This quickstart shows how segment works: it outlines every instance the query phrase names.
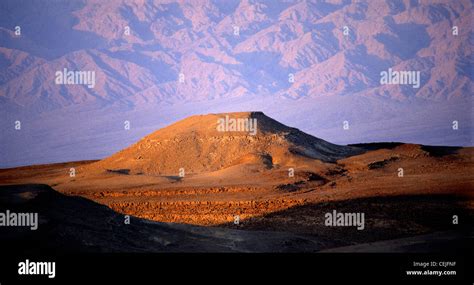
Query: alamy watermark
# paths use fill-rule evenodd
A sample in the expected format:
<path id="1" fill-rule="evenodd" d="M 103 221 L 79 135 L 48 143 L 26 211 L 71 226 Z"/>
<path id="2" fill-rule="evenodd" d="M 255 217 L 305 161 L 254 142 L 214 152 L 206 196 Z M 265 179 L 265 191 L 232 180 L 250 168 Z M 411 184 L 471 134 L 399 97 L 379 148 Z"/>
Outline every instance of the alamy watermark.
<path id="1" fill-rule="evenodd" d="M 94 88 L 96 83 L 95 78 L 95 71 L 73 71 L 65 68 L 61 71 L 56 71 L 55 76 L 55 83 L 58 85 L 85 85 L 89 88 Z"/>
<path id="2" fill-rule="evenodd" d="M 357 227 L 357 230 L 364 230 L 365 226 L 365 217 L 364 213 L 358 213 L 360 212 L 352 213 L 342 213 L 334 210 L 325 214 L 325 226 L 334 227 L 351 227 L 349 226 Z"/>
<path id="3" fill-rule="evenodd" d="M 382 71 L 380 74 L 381 78 L 380 79 L 380 84 L 383 85 L 389 84 L 398 85 L 412 85 L 413 88 L 419 88 L 420 86 L 420 71 L 395 71 L 391 69 L 393 68 L 389 68 L 388 71 Z"/>
<path id="4" fill-rule="evenodd" d="M 257 118 L 231 118 L 227 115 L 223 118 L 219 118 L 217 122 L 217 131 L 222 132 L 247 132 L 251 135 L 256 135 L 257 131 Z"/>
<path id="5" fill-rule="evenodd" d="M 48 278 L 55 278 L 56 274 L 55 273 L 55 262 L 41 262 L 29 261 L 27 258 L 24 262 L 19 262 L 18 267 L 18 274 L 21 275 L 48 275 Z"/>
<path id="6" fill-rule="evenodd" d="M 38 213 L 18 213 L 12 212 L 9 210 L 4 211 L 6 212 L 0 212 L 0 227 L 30 227 L 31 230 L 37 230 L 38 226 Z"/>

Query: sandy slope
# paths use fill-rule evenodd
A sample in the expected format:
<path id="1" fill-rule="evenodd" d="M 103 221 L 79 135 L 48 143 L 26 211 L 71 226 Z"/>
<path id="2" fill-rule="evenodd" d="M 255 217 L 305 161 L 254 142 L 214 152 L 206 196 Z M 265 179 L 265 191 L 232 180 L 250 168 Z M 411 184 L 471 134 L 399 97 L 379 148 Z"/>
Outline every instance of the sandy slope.
<path id="1" fill-rule="evenodd" d="M 288 127 L 266 116 L 261 112 L 241 112 L 239 113 L 215 114 L 192 116 L 153 133 L 145 137 L 133 145 L 85 169 L 86 172 L 120 171 L 129 174 L 162 175 L 178 175 L 179 169 L 183 168 L 187 174 L 198 174 L 215 171 L 238 165 L 259 165 L 261 169 L 276 169 L 298 165 L 314 164 L 315 160 L 329 162 L 333 162 L 337 159 L 360 152 L 356 148 L 335 145 L 306 134 L 296 129 Z M 231 120 L 255 120 L 257 128 L 254 133 L 247 131 L 219 131 L 218 126 L 221 119 L 225 120 L 226 116 Z"/>

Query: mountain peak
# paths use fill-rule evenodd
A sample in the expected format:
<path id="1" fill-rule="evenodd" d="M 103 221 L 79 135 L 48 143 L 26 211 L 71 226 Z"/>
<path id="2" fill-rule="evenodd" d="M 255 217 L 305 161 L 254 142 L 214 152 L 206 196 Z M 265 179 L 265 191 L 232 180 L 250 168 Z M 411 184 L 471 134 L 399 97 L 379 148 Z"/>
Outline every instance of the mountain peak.
<path id="1" fill-rule="evenodd" d="M 93 165 L 101 171 L 114 171 L 127 169 L 127 173 L 162 175 L 175 175 L 182 167 L 188 173 L 212 172 L 241 164 L 251 164 L 268 169 L 288 167 L 310 163 L 331 162 L 357 152 L 355 148 L 333 144 L 282 124 L 260 112 L 234 112 L 191 116 L 162 129 L 158 130 L 142 139 L 133 145 Z"/>

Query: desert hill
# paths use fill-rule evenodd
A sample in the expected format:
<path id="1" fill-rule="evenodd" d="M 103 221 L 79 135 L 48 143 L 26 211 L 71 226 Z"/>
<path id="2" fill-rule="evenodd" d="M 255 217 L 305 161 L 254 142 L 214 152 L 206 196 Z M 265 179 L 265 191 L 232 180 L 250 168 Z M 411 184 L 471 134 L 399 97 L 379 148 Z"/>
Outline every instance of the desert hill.
<path id="1" fill-rule="evenodd" d="M 186 119 L 152 134 L 128 148 L 101 161 L 88 161 L 32 166 L 0 170 L 0 184 L 28 190 L 27 184 L 45 184 L 67 196 L 79 196 L 107 206 L 116 212 L 154 221 L 261 231 L 284 232 L 283 239 L 301 236 L 317 241 L 317 247 L 299 248 L 295 250 L 315 250 L 431 234 L 436 234 L 428 239 L 439 245 L 437 232 L 454 231 L 455 237 L 472 225 L 474 180 L 472 173 L 474 166 L 474 148 L 428 146 L 399 143 L 360 144 L 348 147 L 334 145 L 278 123 L 260 113 L 237 113 L 230 116 L 260 118 L 261 129 L 253 136 L 244 132 L 222 133 L 215 130 L 218 115 L 197 116 Z M 324 214 L 334 210 L 345 212 L 361 212 L 366 214 L 366 229 L 325 227 Z M 62 200 L 55 204 L 48 204 L 38 211 L 51 211 L 53 215 L 59 206 L 66 210 L 63 216 L 70 218 L 71 210 L 79 222 L 84 220 L 83 213 L 96 213 L 93 208 L 74 208 Z M 278 246 L 281 239 L 264 242 L 263 250 L 294 250 Z M 212 153 L 211 144 L 224 165 L 208 163 L 205 159 Z M 141 231 L 141 224 L 136 228 L 126 228 L 132 232 L 154 236 L 155 230 Z M 227 240 L 221 248 L 211 248 L 201 244 L 204 250 L 229 251 Z M 173 169 L 186 166 L 186 176 L 181 179 Z M 394 250 L 393 244 L 377 246 L 377 250 Z M 294 177 L 289 177 L 287 165 L 294 166 Z M 452 225 L 453 215 L 457 215 L 462 224 Z M 222 233 L 221 229 L 208 228 L 211 235 Z M 449 233 L 447 246 L 462 244 L 452 241 Z M 113 233 L 120 229 L 119 225 L 111 225 Z M 63 234 L 61 230 L 52 233 L 53 237 Z M 353 250 L 372 250 L 369 246 Z M 76 170 L 75 177 L 70 175 L 71 168 Z M 125 245 L 122 250 L 136 250 Z M 245 247 L 239 250 L 262 250 Z M 204 242 L 214 242 L 212 236 Z M 404 247 L 400 250 L 419 250 Z M 191 251 L 190 247 L 177 250 Z M 156 250 L 169 250 L 158 246 Z M 190 168 L 196 172 L 188 175 Z M 54 201 L 51 197 L 42 200 Z M 405 243 L 413 244 L 410 238 Z M 88 221 L 85 228 L 91 228 Z M 76 234 L 70 231 L 70 238 Z"/>
<path id="2" fill-rule="evenodd" d="M 297 129 L 286 126 L 272 119 L 261 112 L 239 112 L 231 113 L 202 115 L 192 116 L 157 131 L 145 137 L 133 145 L 91 166 L 94 170 L 134 174 L 169 175 L 178 175 L 179 169 L 183 168 L 186 173 L 199 173 L 216 171 L 240 165 L 251 165 L 260 170 L 310 165 L 323 162 L 334 162 L 339 159 L 362 152 L 358 148 L 354 147 L 336 145 L 307 134 Z M 227 125 L 227 129 L 219 128 Z"/>
<path id="3" fill-rule="evenodd" d="M 60 164 L 40 165 L 0 170 L 0 185 L 46 184 L 66 196 L 80 196 L 109 207 L 116 212 L 154 221 L 252 230 L 281 232 L 314 237 L 323 243 L 318 249 L 409 237 L 461 229 L 452 223 L 452 215 L 458 215 L 460 221 L 466 221 L 464 225 L 472 225 L 474 180 L 472 173 L 474 166 L 474 148 L 431 146 L 400 143 L 379 143 L 345 146 L 335 145 L 279 123 L 260 112 L 214 114 L 190 117 L 153 133 L 127 148 L 101 161 L 68 162 Z M 329 228 L 324 225 L 324 215 L 335 209 L 345 212 L 365 212 L 367 230 Z M 256 122 L 257 128 L 222 130 L 222 118 Z M 179 168 L 185 168 L 185 178 L 179 177 Z M 287 175 L 290 167 L 294 168 L 294 176 Z M 75 175 L 70 175 L 71 169 L 75 169 Z"/>

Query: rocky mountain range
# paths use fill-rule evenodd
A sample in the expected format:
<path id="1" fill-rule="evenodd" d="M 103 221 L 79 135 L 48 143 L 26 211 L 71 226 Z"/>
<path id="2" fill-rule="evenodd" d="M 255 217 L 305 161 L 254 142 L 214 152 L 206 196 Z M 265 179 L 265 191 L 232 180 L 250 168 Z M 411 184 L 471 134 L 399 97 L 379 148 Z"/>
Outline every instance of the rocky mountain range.
<path id="1" fill-rule="evenodd" d="M 64 114 L 90 112 L 81 122 L 81 126 L 95 124 L 96 132 L 75 133 L 79 139 L 112 132 L 108 118 L 128 112 L 134 119 L 143 109 L 174 110 L 165 119 L 149 118 L 140 122 L 141 130 L 127 138 L 129 142 L 174 120 L 197 113 L 232 111 L 261 110 L 278 119 L 302 128 L 314 135 L 322 134 L 332 141 L 343 143 L 399 139 L 421 143 L 468 145 L 472 144 L 472 91 L 473 87 L 472 58 L 473 35 L 472 22 L 472 1 L 418 1 L 414 0 L 360 1 L 253 1 L 249 0 L 113 1 L 84 0 L 64 1 L 9 1 L 0 2 L 0 109 L 7 124 L 2 127 L 2 133 L 9 138 L 0 140 L 4 148 L 18 150 L 20 143 L 11 132 L 15 120 L 29 121 L 31 131 L 46 128 L 35 122 L 39 119 L 54 122 L 47 126 L 50 133 L 62 128 L 57 122 L 77 125 L 78 121 L 71 122 Z M 380 73 L 389 70 L 420 72 L 419 89 L 409 85 L 380 84 Z M 96 72 L 94 88 L 78 84 L 55 84 L 56 72 L 64 70 Z M 342 138 L 339 132 L 343 119 L 359 124 L 357 134 Z M 401 136 L 394 137 L 373 128 L 373 123 L 391 119 L 382 125 L 397 129 Z M 454 119 L 461 122 L 461 130 L 447 139 L 446 133 Z M 99 151 L 79 142 L 73 146 L 91 149 L 88 158 Z M 21 158 L 31 162 L 42 162 L 39 155 L 31 159 Z M 316 113 L 321 115 L 309 123 L 307 117 Z M 113 146 L 114 150 L 124 147 L 125 143 Z M 250 104 L 259 108 L 249 108 L 242 104 Z M 428 107 L 430 114 L 420 114 Z M 443 106 L 449 106 L 447 113 L 442 110 Z M 192 104 L 185 109 L 181 104 Z M 112 124 L 121 125 L 123 120 Z M 100 156 L 113 152 L 108 150 Z"/>
<path id="2" fill-rule="evenodd" d="M 379 1 L 375 3 L 339 1 L 331 3 L 304 1 L 76 1 L 30 2 L 20 9 L 16 1 L 7 1 L 2 4 L 1 92 L 2 98 L 13 104 L 54 108 L 91 101 L 101 105 L 118 101 L 135 105 L 147 102 L 159 103 L 186 100 L 210 100 L 225 97 L 249 95 L 255 96 L 314 97 L 326 95 L 348 95 L 361 92 L 371 96 L 382 96 L 400 100 L 415 96 L 435 100 L 469 96 L 472 89 L 472 45 L 473 37 L 471 21 L 472 2 L 468 1 Z M 64 68 L 75 70 L 94 70 L 97 74 L 97 87 L 92 90 L 76 86 L 56 86 L 53 73 Z M 402 86 L 381 86 L 379 73 L 391 67 L 402 70 L 421 71 L 421 85 L 418 90 Z M 21 27 L 21 36 L 15 35 L 14 26 Z M 458 34 L 453 36 L 453 26 L 457 26 Z"/>

